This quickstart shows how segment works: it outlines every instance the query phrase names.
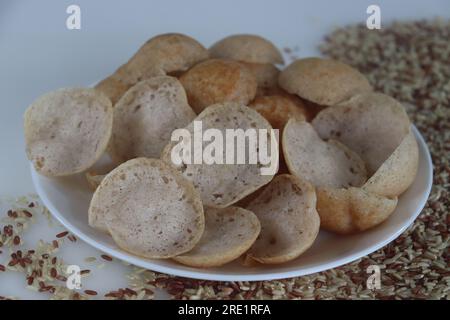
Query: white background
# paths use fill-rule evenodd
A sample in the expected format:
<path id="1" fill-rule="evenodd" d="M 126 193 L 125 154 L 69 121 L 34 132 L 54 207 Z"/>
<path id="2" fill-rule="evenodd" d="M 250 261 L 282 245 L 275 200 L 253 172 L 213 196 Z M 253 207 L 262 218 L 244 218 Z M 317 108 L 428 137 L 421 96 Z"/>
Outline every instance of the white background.
<path id="1" fill-rule="evenodd" d="M 394 19 L 430 18 L 438 15 L 450 17 L 450 0 L 404 1 L 368 1 L 364 0 L 344 1 L 286 1 L 240 0 L 215 1 L 211 0 L 171 1 L 121 1 L 65 0 L 42 1 L 0 0 L 0 196 L 23 195 L 34 191 L 24 150 L 22 130 L 22 115 L 27 106 L 38 96 L 48 91 L 67 86 L 86 86 L 106 76 L 133 54 L 141 44 L 154 35 L 169 32 L 181 32 L 194 37 L 207 46 L 227 35 L 235 33 L 255 33 L 266 37 L 281 47 L 300 47 L 299 56 L 307 56 L 317 54 L 316 46 L 324 35 L 335 27 L 350 23 L 365 23 L 367 5 L 376 4 L 381 7 L 382 25 Z M 46 297 L 29 293 L 24 288 L 23 279 L 18 275 L 0 274 L 0 295 L 13 295 L 31 298 Z M 124 268 L 118 265 L 96 272 L 92 285 L 106 289 L 124 285 L 123 276 Z M 66 9 L 71 3 L 81 6 L 81 30 L 68 30 L 65 24 L 67 16 Z M 66 256 L 74 260 L 99 253 L 79 242 Z M 49 230 L 45 222 L 33 228 L 31 238 L 45 238 L 56 233 Z"/>

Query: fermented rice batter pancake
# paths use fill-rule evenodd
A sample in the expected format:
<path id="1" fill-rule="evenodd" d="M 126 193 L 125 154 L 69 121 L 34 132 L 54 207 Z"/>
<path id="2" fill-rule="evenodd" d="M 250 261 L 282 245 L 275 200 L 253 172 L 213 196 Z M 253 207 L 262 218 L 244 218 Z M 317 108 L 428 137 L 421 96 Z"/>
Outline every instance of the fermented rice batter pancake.
<path id="1" fill-rule="evenodd" d="M 320 58 L 306 58 L 297 60 L 292 63 L 281 72 L 279 79 L 279 86 L 291 94 L 296 94 L 302 98 L 309 100 L 320 105 L 332 106 L 348 99 L 354 95 L 362 92 L 371 91 L 372 89 L 367 79 L 357 70 L 349 66 L 338 61 Z"/>
<path id="2" fill-rule="evenodd" d="M 89 224 L 94 227 L 109 232 L 118 246 L 127 251 L 146 258 L 168 258 L 190 251 L 200 239 L 204 229 L 204 216 L 202 204 L 198 193 L 190 182 L 168 165 L 158 159 L 137 158 L 122 164 L 107 175 L 96 190 L 92 199 L 89 210 Z"/>
<path id="3" fill-rule="evenodd" d="M 111 103 L 107 97 L 94 89 L 82 88 L 66 88 L 45 94 L 37 99 L 27 110 L 24 117 L 25 140 L 27 156 L 39 173 L 49 177 L 67 176 L 85 171 L 93 165 L 101 156 L 105 150 L 110 138 L 113 120 L 113 112 Z"/>
<path id="4" fill-rule="evenodd" d="M 162 159 L 174 166 L 188 179 L 193 182 L 194 186 L 199 190 L 204 205 L 217 208 L 224 208 L 238 201 L 267 183 L 272 179 L 273 174 L 261 175 L 261 167 L 268 167 L 259 162 L 260 151 L 253 152 L 257 163 L 250 165 L 247 153 L 242 164 L 226 164 L 226 147 L 219 156 L 224 164 L 208 164 L 204 162 L 195 165 L 191 156 L 189 163 L 174 164 L 172 160 L 172 148 L 177 155 L 175 147 L 179 143 L 171 143 L 163 150 Z M 226 129 L 233 130 L 237 129 L 244 131 L 252 129 L 258 133 L 258 129 L 264 129 L 269 133 L 272 128 L 267 120 L 254 110 L 248 107 L 234 103 L 225 103 L 211 106 L 204 110 L 194 121 L 201 122 L 203 132 L 210 128 L 219 130 L 224 138 L 223 145 L 226 146 Z M 194 122 L 186 128 L 193 137 Z M 270 138 L 267 138 L 267 149 L 270 156 Z M 274 151 L 278 154 L 278 143 L 273 143 Z M 211 143 L 203 141 L 204 154 L 205 148 Z M 275 174 L 278 167 L 278 161 L 274 164 Z M 235 143 L 234 155 L 238 144 Z M 246 150 L 250 149 L 247 144 Z"/>
<path id="5" fill-rule="evenodd" d="M 282 142 L 284 157 L 290 172 L 295 175 L 303 178 L 307 180 L 317 187 L 326 187 L 341 188 L 353 186 L 358 187 L 363 185 L 367 179 L 365 164 L 361 158 L 354 152 L 344 145 L 334 140 L 324 141 L 318 136 L 311 124 L 302 120 L 290 119 L 283 132 Z"/>
<path id="6" fill-rule="evenodd" d="M 281 52 L 269 41 L 259 36 L 246 34 L 238 34 L 236 35 L 229 36 L 217 42 L 209 49 L 210 55 L 213 58 L 219 58 L 228 59 L 252 63 L 284 64 L 284 61 Z"/>
<path id="7" fill-rule="evenodd" d="M 385 197 L 370 193 L 361 188 L 355 188 L 351 187 L 347 189 L 325 188 L 318 187 L 316 191 L 317 195 L 317 210 L 320 216 L 321 223 L 321 227 L 330 231 L 342 234 L 350 234 L 366 230 L 379 224 L 386 220 L 395 209 L 397 204 L 397 197 Z"/>
<path id="8" fill-rule="evenodd" d="M 195 267 L 214 267 L 223 265 L 236 259 L 247 251 L 255 241 L 260 231 L 260 224 L 258 218 L 252 212 L 242 208 L 232 206 L 222 209 L 205 208 L 205 230 L 201 239 L 192 250 L 182 255 L 172 258 L 183 264 Z"/>
<path id="9" fill-rule="evenodd" d="M 253 200 L 247 205 L 246 209 L 254 212 L 260 221 L 261 225 L 261 231 L 259 236 L 254 244 L 247 254 L 248 258 L 252 259 L 265 264 L 274 264 L 283 263 L 295 259 L 308 249 L 313 243 L 316 238 L 319 231 L 320 221 L 319 216 L 316 210 L 316 194 L 313 186 L 308 182 L 292 175 L 283 174 L 275 177 L 271 183 Z"/>
<path id="10" fill-rule="evenodd" d="M 134 86 L 119 100 L 114 109 L 114 124 L 109 151 L 114 161 L 119 163 L 137 157 L 159 158 L 162 150 L 169 142 L 173 131 L 186 126 L 197 116 L 188 104 L 185 91 L 177 79 L 169 76 L 162 76 L 148 79 L 140 82 Z"/>
<path id="11" fill-rule="evenodd" d="M 196 65 L 181 76 L 180 80 L 186 91 L 188 97 L 189 103 L 196 112 L 199 113 L 208 106 L 218 103 L 230 102 L 234 102 L 246 105 L 256 96 L 257 84 L 255 77 L 251 71 L 239 62 L 228 60 L 212 59 L 203 62 Z"/>
<path id="12" fill-rule="evenodd" d="M 315 118 L 312 123 L 319 135 L 323 139 L 334 139 L 344 144 L 359 155 L 366 162 L 369 175 L 371 175 L 381 166 L 400 144 L 410 130 L 410 121 L 402 105 L 394 99 L 384 94 L 371 92 L 356 95 L 347 101 L 333 107 L 322 110 Z"/>

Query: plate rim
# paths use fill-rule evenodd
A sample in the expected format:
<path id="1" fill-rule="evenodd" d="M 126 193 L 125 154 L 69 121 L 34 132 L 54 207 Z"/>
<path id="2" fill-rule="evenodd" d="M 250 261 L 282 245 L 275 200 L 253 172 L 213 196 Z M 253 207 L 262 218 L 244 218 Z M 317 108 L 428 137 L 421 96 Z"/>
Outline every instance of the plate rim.
<path id="1" fill-rule="evenodd" d="M 375 251 L 383 247 L 394 240 L 404 232 L 416 219 L 419 216 L 426 204 L 430 195 L 433 181 L 433 166 L 429 148 L 419 130 L 412 124 L 412 130 L 416 140 L 420 147 L 424 148 L 425 161 L 427 165 L 428 177 L 426 184 L 426 195 L 420 203 L 414 215 L 405 221 L 404 225 L 391 234 L 385 239 L 357 253 L 318 266 L 289 271 L 272 272 L 259 274 L 231 275 L 209 274 L 206 269 L 191 270 L 183 270 L 172 267 L 161 266 L 150 261 L 118 250 L 107 247 L 81 231 L 64 218 L 54 206 L 43 190 L 39 181 L 39 175 L 35 170 L 33 165 L 30 161 L 31 175 L 34 187 L 39 197 L 54 218 L 58 221 L 69 231 L 89 245 L 99 250 L 120 260 L 125 261 L 139 267 L 154 271 L 171 275 L 195 279 L 218 281 L 262 281 L 282 279 L 303 276 L 324 271 L 350 263 Z"/>

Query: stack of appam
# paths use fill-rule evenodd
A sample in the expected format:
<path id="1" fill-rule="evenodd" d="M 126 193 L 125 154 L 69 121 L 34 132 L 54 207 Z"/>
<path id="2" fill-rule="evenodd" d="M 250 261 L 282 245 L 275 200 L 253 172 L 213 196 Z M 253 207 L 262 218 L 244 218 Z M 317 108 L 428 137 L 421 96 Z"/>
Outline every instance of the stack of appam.
<path id="1" fill-rule="evenodd" d="M 245 34 L 226 37 L 207 49 L 190 37 L 180 34 L 163 34 L 148 40 L 131 59 L 93 88 L 75 88 L 61 89 L 41 96 L 26 110 L 24 123 L 27 155 L 38 173 L 53 178 L 84 173 L 93 195 L 86 219 L 92 227 L 109 234 L 120 248 L 141 257 L 153 259 L 170 259 L 194 267 L 217 267 L 236 260 L 247 266 L 283 263 L 295 259 L 313 245 L 321 228 L 341 234 L 360 232 L 383 223 L 395 209 L 399 197 L 414 180 L 418 165 L 418 148 L 409 119 L 402 105 L 393 98 L 374 92 L 366 78 L 355 69 L 337 61 L 318 58 L 299 59 L 282 70 L 284 61 L 281 53 L 270 41 L 258 36 Z M 172 154 L 177 144 L 170 138 L 177 128 L 194 135 L 195 121 L 202 122 L 203 130 L 212 129 L 224 134 L 227 129 L 251 129 L 278 130 L 282 132 L 274 147 L 268 144 L 266 149 L 280 159 L 273 174 L 261 174 L 262 163 L 247 162 L 239 164 L 172 162 Z M 101 157 L 106 155 L 111 159 L 106 169 L 98 170 L 97 166 Z"/>

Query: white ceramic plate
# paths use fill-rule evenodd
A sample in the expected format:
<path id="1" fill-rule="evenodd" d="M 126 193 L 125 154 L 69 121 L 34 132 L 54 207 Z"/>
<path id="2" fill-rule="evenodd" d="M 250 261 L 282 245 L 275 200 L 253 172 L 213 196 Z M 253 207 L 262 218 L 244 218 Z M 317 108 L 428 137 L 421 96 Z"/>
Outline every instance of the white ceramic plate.
<path id="1" fill-rule="evenodd" d="M 184 266 L 170 260 L 149 260 L 135 256 L 123 251 L 116 246 L 111 237 L 89 227 L 87 212 L 92 193 L 88 187 L 84 175 L 78 175 L 66 178 L 50 179 L 39 175 L 31 165 L 32 178 L 38 194 L 55 218 L 59 220 L 67 229 L 78 237 L 94 247 L 112 256 L 138 266 L 156 271 L 179 276 L 201 279 L 224 281 L 249 281 L 277 279 L 305 275 L 322 271 L 348 263 L 366 255 L 382 247 L 392 241 L 411 225 L 423 208 L 429 195 L 432 184 L 432 162 L 427 146 L 418 130 L 414 127 L 414 133 L 419 145 L 419 166 L 417 176 L 413 184 L 399 199 L 397 208 L 387 221 L 376 227 L 363 233 L 349 236 L 341 236 L 321 231 L 315 243 L 307 252 L 297 259 L 286 264 L 260 267 L 243 267 L 237 261 L 218 268 L 201 269 Z"/>

